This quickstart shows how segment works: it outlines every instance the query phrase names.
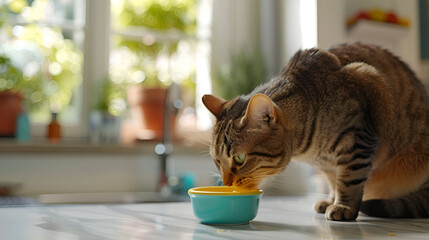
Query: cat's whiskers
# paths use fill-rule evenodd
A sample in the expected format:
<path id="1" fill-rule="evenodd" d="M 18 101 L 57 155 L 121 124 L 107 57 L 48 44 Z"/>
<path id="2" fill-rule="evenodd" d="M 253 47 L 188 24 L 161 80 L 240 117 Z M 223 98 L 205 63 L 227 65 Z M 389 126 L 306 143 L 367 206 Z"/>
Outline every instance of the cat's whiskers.
<path id="1" fill-rule="evenodd" d="M 212 178 L 216 178 L 217 179 L 215 183 L 214 181 L 214 185 L 217 186 L 221 184 L 222 182 L 222 178 L 220 174 L 221 173 L 210 171 L 208 172 Z"/>
<path id="2" fill-rule="evenodd" d="M 210 151 L 209 149 L 211 145 L 211 142 L 209 140 L 205 139 L 200 139 L 187 136 L 184 136 L 184 138 L 192 142 L 196 142 L 206 146 L 208 147 L 207 150 L 200 151 L 193 154 L 192 155 L 199 157 L 211 156 L 210 155 Z"/>
<path id="3" fill-rule="evenodd" d="M 203 157 L 210 156 L 210 153 L 207 149 L 206 151 L 202 151 L 192 154 L 195 156 L 199 157 Z"/>
<path id="4" fill-rule="evenodd" d="M 207 172 L 210 173 L 212 177 L 221 177 L 220 173 L 211 171 Z"/>
<path id="5" fill-rule="evenodd" d="M 204 137 L 199 134 L 193 136 L 192 137 L 190 136 L 184 136 L 185 139 L 192 142 L 196 142 L 209 147 L 211 146 L 211 140 Z"/>

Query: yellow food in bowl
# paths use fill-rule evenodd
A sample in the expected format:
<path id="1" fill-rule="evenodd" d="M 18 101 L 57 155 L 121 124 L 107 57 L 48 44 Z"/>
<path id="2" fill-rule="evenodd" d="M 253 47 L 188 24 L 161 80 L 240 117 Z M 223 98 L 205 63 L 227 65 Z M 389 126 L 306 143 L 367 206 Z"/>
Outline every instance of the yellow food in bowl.
<path id="1" fill-rule="evenodd" d="M 219 186 L 210 186 L 208 187 L 200 187 L 194 188 L 189 190 L 189 193 L 193 194 L 212 195 L 250 195 L 259 194 L 263 193 L 263 191 L 259 189 L 247 189 L 235 187 Z"/>

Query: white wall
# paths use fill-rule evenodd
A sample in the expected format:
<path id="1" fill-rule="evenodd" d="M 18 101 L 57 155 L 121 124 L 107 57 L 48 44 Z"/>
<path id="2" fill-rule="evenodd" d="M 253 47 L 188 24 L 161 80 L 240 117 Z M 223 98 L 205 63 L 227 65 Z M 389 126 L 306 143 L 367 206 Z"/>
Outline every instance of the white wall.
<path id="1" fill-rule="evenodd" d="M 282 34 L 280 30 L 283 22 L 278 20 L 282 15 L 281 2 L 284 0 L 272 0 L 270 1 L 260 1 L 260 39 L 261 49 L 265 57 L 266 62 L 267 66 L 267 74 L 269 78 L 276 76 L 284 67 L 285 63 L 281 61 L 282 52 L 280 51 L 281 41 L 281 36 Z"/>
<path id="2" fill-rule="evenodd" d="M 259 37 L 259 0 L 217 0 L 213 2 L 212 42 L 212 61 L 215 67 L 224 64 L 229 64 L 231 59 L 232 54 L 245 49 L 251 50 L 258 46 L 260 42 Z"/>
<path id="3" fill-rule="evenodd" d="M 363 40 L 356 38 L 358 39 L 351 40 L 347 38 L 348 30 L 346 24 L 347 18 L 360 10 L 368 10 L 377 7 L 387 11 L 392 10 L 401 16 L 410 19 L 410 25 L 406 32 L 400 41 L 397 53 L 416 73 L 420 77 L 422 77 L 419 44 L 419 33 L 418 10 L 418 0 L 410 0 L 406 1 L 400 0 L 362 0 L 358 1 L 352 0 L 318 0 L 318 45 L 322 48 L 328 48 L 335 44 L 344 42 L 349 40 L 350 41 Z M 367 39 L 363 41 L 368 41 Z"/>
<path id="4" fill-rule="evenodd" d="M 317 7 L 316 0 L 288 0 L 286 1 L 282 0 L 280 4 L 281 13 L 280 18 L 281 25 L 279 30 L 281 34 L 280 45 L 278 46 L 281 52 L 281 56 L 280 60 L 285 66 L 290 58 L 300 49 L 312 48 L 317 46 L 317 31 L 318 33 L 316 17 L 317 13 L 316 7 Z"/>
<path id="5" fill-rule="evenodd" d="M 157 190 L 159 167 L 159 159 L 154 155 L 103 153 L 0 153 L 0 183 L 17 183 L 21 185 L 19 195 L 34 195 L 54 193 L 77 193 L 100 192 L 151 192 Z M 170 170 L 173 174 L 195 173 L 197 178 L 196 185 L 212 185 L 212 173 L 217 171 L 211 159 L 208 155 L 200 157 L 197 153 L 193 155 L 173 155 L 169 159 L 173 166 Z"/>
<path id="6" fill-rule="evenodd" d="M 328 48 L 336 44 L 343 43 L 346 39 L 346 16 L 345 9 L 346 9 L 344 0 L 317 0 L 317 9 L 318 43 L 318 47 L 323 48 Z"/>
<path id="7" fill-rule="evenodd" d="M 148 154 L 141 155 L 137 154 L 91 153 L 0 153 L 0 184 L 19 184 L 18 195 L 35 197 L 47 194 L 76 193 L 154 192 L 158 190 L 159 168 L 159 160 L 157 156 Z M 196 150 L 195 153 L 188 154 L 180 153 L 170 156 L 168 162 L 168 171 L 171 176 L 180 176 L 186 174 L 193 174 L 196 178 L 196 186 L 209 186 L 215 184 L 220 175 L 207 150 Z M 263 187 L 267 195 L 292 195 L 303 194 L 309 191 L 312 186 L 312 170 L 309 165 L 292 161 L 285 171 L 277 176 L 266 181 Z"/>
<path id="8" fill-rule="evenodd" d="M 419 38 L 419 21 L 418 0 L 404 1 L 399 0 L 395 0 L 395 6 L 394 10 L 401 16 L 409 18 L 410 20 L 409 34 L 405 36 L 402 42 L 402 50 L 400 54 L 404 61 L 408 63 L 412 69 L 413 69 L 421 79 L 423 75 L 421 71 L 420 47 Z M 426 84 L 429 84 L 427 81 Z"/>

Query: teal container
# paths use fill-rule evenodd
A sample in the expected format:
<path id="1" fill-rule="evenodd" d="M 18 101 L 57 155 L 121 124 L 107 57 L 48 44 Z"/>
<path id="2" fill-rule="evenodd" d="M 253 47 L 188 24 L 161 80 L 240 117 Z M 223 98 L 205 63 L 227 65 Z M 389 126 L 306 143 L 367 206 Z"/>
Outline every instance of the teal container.
<path id="1" fill-rule="evenodd" d="M 202 223 L 207 224 L 230 225 L 235 224 L 247 224 L 256 217 L 258 210 L 259 202 L 263 192 L 261 189 L 251 190 L 239 189 L 234 187 L 216 186 L 212 187 L 205 187 L 193 188 L 188 191 L 193 208 L 194 214 Z"/>
<path id="2" fill-rule="evenodd" d="M 26 112 L 21 112 L 18 116 L 17 118 L 15 134 L 15 138 L 19 141 L 29 141 L 30 139 L 30 123 L 28 115 Z"/>

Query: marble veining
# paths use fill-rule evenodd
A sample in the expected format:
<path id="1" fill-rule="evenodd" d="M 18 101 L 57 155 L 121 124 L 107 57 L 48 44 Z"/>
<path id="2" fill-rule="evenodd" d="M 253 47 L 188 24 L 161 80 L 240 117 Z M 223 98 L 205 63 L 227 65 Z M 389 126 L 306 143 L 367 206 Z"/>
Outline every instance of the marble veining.
<path id="1" fill-rule="evenodd" d="M 85 205 L 58 205 L 0 208 L 0 239 L 30 239 L 34 240 L 43 239 L 209 239 L 354 239 L 429 239 L 429 219 L 388 219 L 374 218 L 360 215 L 356 221 L 350 222 L 334 222 L 325 220 L 323 214 L 316 214 L 312 209 L 312 204 L 317 199 L 316 195 L 301 197 L 263 197 L 260 204 L 258 215 L 250 224 L 233 226 L 207 225 L 202 224 L 194 217 L 190 202 L 173 203 Z"/>

